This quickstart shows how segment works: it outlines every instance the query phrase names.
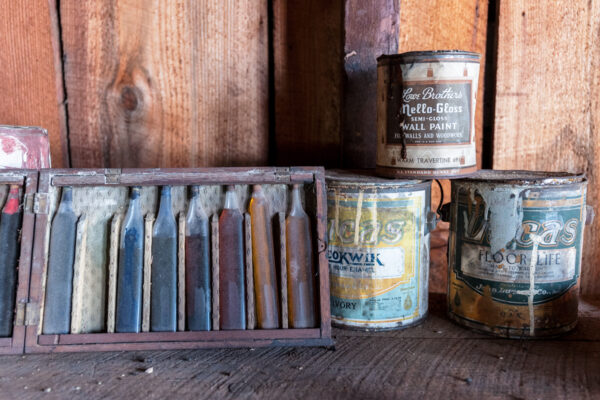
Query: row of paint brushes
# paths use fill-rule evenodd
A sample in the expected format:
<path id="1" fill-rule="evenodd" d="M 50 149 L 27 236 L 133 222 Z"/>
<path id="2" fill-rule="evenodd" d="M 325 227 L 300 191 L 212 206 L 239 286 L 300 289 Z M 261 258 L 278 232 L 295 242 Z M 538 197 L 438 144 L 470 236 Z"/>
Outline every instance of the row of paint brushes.
<path id="1" fill-rule="evenodd" d="M 244 267 L 244 218 L 239 209 L 235 191 L 228 186 L 218 222 L 218 278 L 219 329 L 246 329 L 246 279 Z M 73 271 L 77 217 L 72 204 L 72 188 L 64 186 L 60 204 L 52 222 L 43 324 L 43 334 L 68 333 L 70 328 Z M 200 203 L 200 187 L 193 185 L 185 222 L 185 311 L 188 331 L 218 329 L 211 324 L 212 308 L 211 240 L 209 218 Z M 286 223 L 286 240 L 288 319 L 291 328 L 317 327 L 314 263 L 309 218 L 302 206 L 299 186 L 294 185 Z M 175 331 L 177 327 L 177 226 L 171 203 L 171 188 L 166 186 L 161 189 L 160 207 L 153 227 L 150 305 L 150 331 Z M 118 261 L 115 322 L 115 332 L 139 332 L 142 324 L 142 292 L 144 253 L 144 223 L 140 201 L 140 187 L 132 187 L 128 209 L 121 232 Z M 249 206 L 256 321 L 259 329 L 279 329 L 282 316 L 280 308 L 272 226 L 270 222 L 269 204 L 260 186 L 255 185 Z"/>

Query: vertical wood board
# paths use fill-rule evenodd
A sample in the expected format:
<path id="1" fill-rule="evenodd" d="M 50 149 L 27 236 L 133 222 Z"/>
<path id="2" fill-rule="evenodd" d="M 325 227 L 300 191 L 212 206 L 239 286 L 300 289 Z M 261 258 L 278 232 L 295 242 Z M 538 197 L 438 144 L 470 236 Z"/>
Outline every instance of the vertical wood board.
<path id="1" fill-rule="evenodd" d="M 398 52 L 398 29 L 400 0 L 380 0 L 369 2 L 358 0 L 345 0 L 344 14 L 344 68 L 345 78 L 343 110 L 343 166 L 354 168 L 374 168 L 376 151 L 376 121 L 377 65 L 376 58 L 382 54 L 392 54 Z"/>
<path id="2" fill-rule="evenodd" d="M 596 0 L 586 1 L 572 1 L 560 0 L 550 6 L 519 0 L 500 3 L 499 31 L 493 164 L 495 169 L 520 169 L 553 171 L 586 172 L 589 178 L 588 202 L 598 210 L 599 203 L 598 174 L 595 170 L 595 156 L 600 146 L 596 130 L 600 123 L 598 110 L 600 94 L 599 90 L 600 44 L 598 31 L 600 27 L 600 2 Z M 600 294 L 600 268 L 596 267 L 600 251 L 598 246 L 599 230 L 597 222 L 593 227 L 586 227 L 581 280 L 582 294 Z"/>
<path id="3" fill-rule="evenodd" d="M 200 1 L 180 0 L 165 2 L 154 0 L 105 0 L 94 2 L 66 0 L 59 3 L 65 59 L 65 78 L 69 109 L 69 123 L 72 164 L 76 167 L 193 167 L 198 166 L 263 164 L 267 161 L 268 141 L 268 112 L 267 108 L 268 76 L 267 2 L 204 0 Z"/>
<path id="4" fill-rule="evenodd" d="M 342 70 L 343 2 L 338 0 L 330 1 L 308 0 L 273 0 L 273 27 L 274 109 L 276 153 L 276 162 L 281 165 L 324 165 L 328 167 L 340 166 L 341 161 L 341 132 Z"/>

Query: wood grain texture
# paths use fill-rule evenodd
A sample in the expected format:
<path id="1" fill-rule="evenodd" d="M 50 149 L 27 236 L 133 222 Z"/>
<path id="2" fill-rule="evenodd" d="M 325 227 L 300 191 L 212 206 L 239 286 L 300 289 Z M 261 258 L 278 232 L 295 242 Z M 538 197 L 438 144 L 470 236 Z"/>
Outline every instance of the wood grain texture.
<path id="1" fill-rule="evenodd" d="M 589 181 L 587 202 L 593 206 L 597 215 L 600 215 L 600 174 L 597 170 L 598 167 L 595 162 L 595 156 L 600 154 L 600 8 L 599 1 L 594 0 L 589 21 L 590 36 L 589 51 L 589 74 L 590 99 L 589 114 L 590 121 L 589 132 L 589 140 L 592 144 L 590 148 L 584 147 L 587 151 L 586 157 L 588 161 L 586 171 Z M 600 298 L 600 269 L 598 261 L 600 257 L 600 225 L 597 219 L 594 224 L 586 229 L 582 264 L 584 268 L 584 272 L 582 276 L 582 293 Z"/>
<path id="2" fill-rule="evenodd" d="M 588 202 L 598 210 L 600 203 L 599 177 L 595 157 L 600 148 L 600 139 L 597 132 L 600 123 L 598 110 L 600 99 L 599 83 L 600 51 L 600 1 L 559 1 L 550 8 L 529 2 L 519 0 L 500 3 L 499 31 L 493 164 L 495 169 L 521 169 L 555 171 L 586 172 L 589 179 Z M 600 294 L 600 270 L 598 266 L 600 229 L 597 223 L 590 229 L 586 229 L 582 267 L 581 285 L 583 294 Z"/>
<path id="3" fill-rule="evenodd" d="M 85 327 L 87 321 L 84 321 L 84 299 L 89 292 L 86 287 L 86 277 L 85 275 L 87 251 L 88 220 L 86 215 L 84 214 L 79 217 L 77 224 L 75 260 L 74 264 L 71 319 L 71 333 L 77 334 L 86 332 Z"/>
<path id="4" fill-rule="evenodd" d="M 281 165 L 323 165 L 329 167 L 339 167 L 341 163 L 341 152 L 342 50 L 342 35 L 343 2 L 339 0 L 273 0 L 273 48 L 275 97 L 274 101 L 276 154 L 276 162 Z"/>
<path id="5" fill-rule="evenodd" d="M 166 2 L 155 0 L 105 0 L 94 2 L 67 0 L 59 2 L 65 59 L 65 78 L 69 107 L 69 124 L 73 167 L 159 167 L 264 164 L 268 158 L 268 58 L 267 3 L 254 1 L 180 0 Z"/>
<path id="6" fill-rule="evenodd" d="M 285 212 L 278 212 L 275 220 L 278 226 L 278 227 L 275 231 L 277 232 L 279 237 L 276 241 L 279 245 L 278 255 L 279 277 L 280 301 L 281 317 L 281 329 L 289 329 L 288 292 L 287 256 L 286 246 L 287 242 L 286 235 L 287 234 L 285 220 Z"/>
<path id="7" fill-rule="evenodd" d="M 60 39 L 58 35 L 58 24 L 55 1 L 51 0 L 33 2 L 25 0 L 4 2 L 0 22 L 0 66 L 0 92 L 2 96 L 0 100 L 0 123 L 4 124 L 40 126 L 47 129 L 50 141 L 52 162 L 55 167 L 69 166 L 65 117 L 60 56 Z"/>
<path id="8" fill-rule="evenodd" d="M 144 255 L 143 274 L 142 297 L 142 323 L 141 332 L 150 332 L 150 312 L 151 290 L 151 275 L 152 255 L 151 251 L 152 247 L 152 239 L 153 225 L 155 220 L 155 216 L 152 212 L 145 215 L 144 224 Z"/>
<path id="9" fill-rule="evenodd" d="M 120 245 L 120 238 L 121 224 L 123 216 L 119 214 L 115 214 L 112 218 L 111 223 L 110 234 L 108 276 L 107 310 L 107 332 L 112 334 L 115 330 L 116 312 L 116 301 L 118 266 L 118 253 Z"/>
<path id="10" fill-rule="evenodd" d="M 374 168 L 376 152 L 376 105 L 377 83 L 377 63 L 376 58 L 382 54 L 392 54 L 398 52 L 398 46 L 399 0 L 380 0 L 369 2 L 358 0 L 345 0 L 344 9 L 344 66 L 345 78 L 343 110 L 343 166 L 354 168 Z"/>
<path id="11" fill-rule="evenodd" d="M 597 398 L 600 394 L 600 302 L 582 304 L 580 324 L 577 331 L 559 340 L 529 341 L 502 340 L 476 334 L 451 323 L 444 317 L 445 307 L 442 296 L 432 296 L 430 303 L 430 316 L 419 326 L 399 331 L 369 333 L 335 329 L 334 333 L 337 338 L 336 352 L 318 348 L 219 349 L 205 350 L 119 352 L 88 354 L 28 355 L 24 358 L 0 357 L 0 374 L 3 378 L 3 392 L 7 398 L 31 399 L 36 398 L 65 398 L 78 397 L 87 399 L 108 398 L 225 398 L 346 399 L 350 398 L 383 399 L 428 399 L 483 398 L 506 399 L 563 398 Z M 151 366 L 154 373 L 144 373 Z M 42 392 L 50 387 L 51 393 Z"/>

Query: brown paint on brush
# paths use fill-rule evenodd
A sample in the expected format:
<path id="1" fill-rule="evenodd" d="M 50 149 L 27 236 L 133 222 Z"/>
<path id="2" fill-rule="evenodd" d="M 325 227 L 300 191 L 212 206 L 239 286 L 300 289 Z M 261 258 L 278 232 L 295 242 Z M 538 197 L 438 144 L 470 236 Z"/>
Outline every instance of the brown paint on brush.
<path id="1" fill-rule="evenodd" d="M 231 185 L 227 190 L 224 208 L 219 217 L 219 314 L 220 330 L 231 330 L 246 329 L 246 316 L 244 266 L 244 254 L 243 217 L 238 208 L 236 195 Z"/>
<path id="2" fill-rule="evenodd" d="M 269 206 L 260 185 L 255 185 L 253 191 L 252 198 L 250 202 L 249 211 L 251 218 L 252 251 L 257 318 L 257 324 L 260 329 L 275 329 L 279 328 L 279 299 L 277 289 L 277 276 L 274 253 L 274 248 L 273 235 L 268 212 Z"/>
<path id="3" fill-rule="evenodd" d="M 312 243 L 309 219 L 301 204 L 299 185 L 295 184 L 293 187 L 290 211 L 286 219 L 286 254 L 287 266 L 288 314 L 290 328 L 308 328 L 315 327 L 317 323 L 315 303 L 315 297 L 314 282 L 315 274 L 313 258 Z"/>

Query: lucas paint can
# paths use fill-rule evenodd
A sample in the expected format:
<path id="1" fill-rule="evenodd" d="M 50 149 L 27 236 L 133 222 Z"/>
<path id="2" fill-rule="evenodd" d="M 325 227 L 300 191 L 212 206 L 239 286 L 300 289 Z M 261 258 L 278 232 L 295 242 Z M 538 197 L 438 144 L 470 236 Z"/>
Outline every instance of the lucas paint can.
<path id="1" fill-rule="evenodd" d="M 416 324 L 426 317 L 428 306 L 429 233 L 437 223 L 436 214 L 430 211 L 431 181 L 411 180 L 391 180 L 374 177 L 372 173 L 335 171 L 326 171 L 328 217 L 327 230 L 328 247 L 327 252 L 330 272 L 331 304 L 332 321 L 336 326 L 368 330 L 398 329 Z"/>
<path id="2" fill-rule="evenodd" d="M 449 209 L 450 229 L 448 256 L 449 264 L 448 312 L 451 319 L 464 326 L 503 337 L 516 338 L 555 336 L 573 329 L 577 322 L 582 249 L 584 228 L 593 218 L 593 209 L 585 204 L 587 181 L 583 175 L 524 171 L 500 171 L 482 170 L 471 177 L 452 181 L 451 202 Z"/>
<path id="3" fill-rule="evenodd" d="M 420 51 L 380 56 L 377 60 L 377 152 L 376 169 L 378 175 L 393 178 L 415 178 L 422 179 L 464 177 L 476 171 L 475 114 L 480 62 L 479 53 L 456 50 L 435 51 Z"/>

